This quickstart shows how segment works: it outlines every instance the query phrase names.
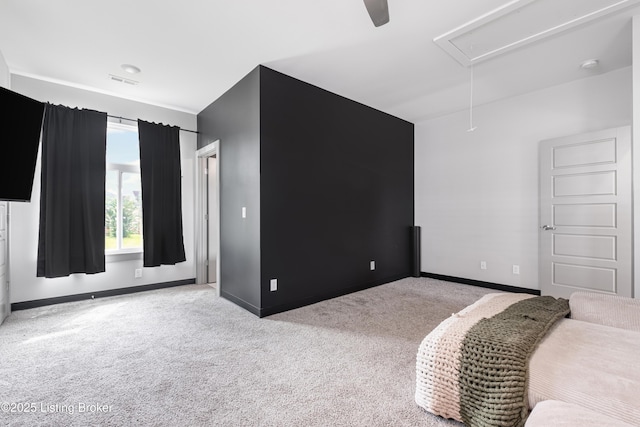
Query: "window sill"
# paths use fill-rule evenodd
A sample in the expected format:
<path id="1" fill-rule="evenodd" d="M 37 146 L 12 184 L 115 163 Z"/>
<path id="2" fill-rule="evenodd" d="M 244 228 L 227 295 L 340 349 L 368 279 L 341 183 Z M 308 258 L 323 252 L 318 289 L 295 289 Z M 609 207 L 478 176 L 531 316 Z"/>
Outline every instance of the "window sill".
<path id="1" fill-rule="evenodd" d="M 114 251 L 105 251 L 106 262 L 117 262 L 135 260 L 141 260 L 143 257 L 143 252 L 141 248 L 134 248 L 130 249 L 125 249 Z"/>

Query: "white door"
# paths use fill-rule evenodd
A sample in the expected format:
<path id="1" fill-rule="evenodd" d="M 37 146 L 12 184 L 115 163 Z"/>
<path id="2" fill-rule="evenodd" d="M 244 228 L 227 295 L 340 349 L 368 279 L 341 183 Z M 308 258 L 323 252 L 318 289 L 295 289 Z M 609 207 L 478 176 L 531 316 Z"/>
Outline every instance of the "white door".
<path id="1" fill-rule="evenodd" d="M 540 144 L 540 221 L 539 260 L 540 286 L 542 294 L 568 298 L 573 291 L 583 290 L 627 296 L 632 295 L 632 215 L 631 130 L 629 126 L 597 132 L 543 141 Z"/>
<path id="2" fill-rule="evenodd" d="M 8 280 L 8 228 L 7 224 L 8 202 L 0 202 L 0 324 L 9 313 L 9 303 Z"/>

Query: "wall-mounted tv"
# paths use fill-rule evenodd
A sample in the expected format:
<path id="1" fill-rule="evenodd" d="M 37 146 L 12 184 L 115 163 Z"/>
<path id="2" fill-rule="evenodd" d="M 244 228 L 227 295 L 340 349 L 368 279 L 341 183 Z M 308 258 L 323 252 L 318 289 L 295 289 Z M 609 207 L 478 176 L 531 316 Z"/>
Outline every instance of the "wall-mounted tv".
<path id="1" fill-rule="evenodd" d="M 0 86 L 0 200 L 17 201 L 30 201 L 39 146 L 44 112 L 44 103 L 35 100 Z"/>

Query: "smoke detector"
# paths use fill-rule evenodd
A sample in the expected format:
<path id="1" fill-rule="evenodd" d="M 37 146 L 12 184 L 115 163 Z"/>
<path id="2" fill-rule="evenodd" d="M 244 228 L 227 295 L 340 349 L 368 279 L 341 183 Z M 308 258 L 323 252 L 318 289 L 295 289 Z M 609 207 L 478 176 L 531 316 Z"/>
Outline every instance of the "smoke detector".
<path id="1" fill-rule="evenodd" d="M 136 74 L 141 72 L 141 69 L 138 67 L 134 65 L 128 64 L 123 64 L 122 63 L 121 68 L 128 73 L 132 74 Z"/>
<path id="2" fill-rule="evenodd" d="M 583 69 L 593 69 L 598 67 L 599 65 L 599 60 L 595 59 L 590 59 L 581 63 L 580 66 Z"/>

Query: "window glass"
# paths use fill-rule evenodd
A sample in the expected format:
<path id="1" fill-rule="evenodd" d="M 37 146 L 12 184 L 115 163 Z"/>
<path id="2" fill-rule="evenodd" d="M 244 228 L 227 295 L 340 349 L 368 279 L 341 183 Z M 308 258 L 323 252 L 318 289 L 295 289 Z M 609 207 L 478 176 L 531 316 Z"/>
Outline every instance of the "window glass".
<path id="1" fill-rule="evenodd" d="M 140 163 L 139 152 L 139 146 L 137 126 L 129 126 L 112 123 L 109 123 L 107 131 L 107 145 L 106 158 L 107 163 L 130 165 L 139 167 Z"/>
<path id="2" fill-rule="evenodd" d="M 122 172 L 122 227 L 123 233 L 122 248 L 138 248 L 142 247 L 142 220 L 141 179 L 139 173 L 134 173 Z"/>
<path id="3" fill-rule="evenodd" d="M 142 248 L 142 218 L 139 149 L 137 126 L 131 126 L 109 123 L 107 130 L 107 147 L 105 215 L 105 249 L 110 253 L 121 251 L 129 251 Z"/>
<path id="4" fill-rule="evenodd" d="M 118 244 L 117 240 L 118 232 L 118 180 L 119 178 L 117 170 L 106 170 L 106 188 L 105 211 L 105 250 L 111 250 L 118 249 Z"/>

